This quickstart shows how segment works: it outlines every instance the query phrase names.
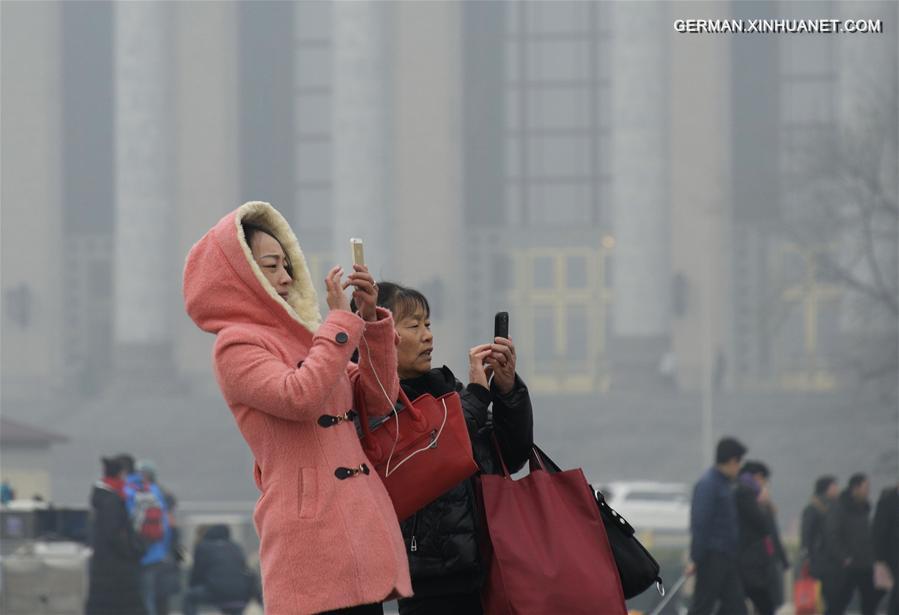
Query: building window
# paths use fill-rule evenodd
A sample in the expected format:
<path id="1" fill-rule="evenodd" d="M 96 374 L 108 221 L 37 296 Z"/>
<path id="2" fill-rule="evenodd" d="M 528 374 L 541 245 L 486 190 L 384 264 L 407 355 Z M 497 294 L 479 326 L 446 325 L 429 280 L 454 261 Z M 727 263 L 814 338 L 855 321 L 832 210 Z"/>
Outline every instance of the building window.
<path id="1" fill-rule="evenodd" d="M 554 2 L 506 3 L 505 88 L 506 218 L 508 222 L 529 227 L 577 227 L 601 225 L 611 163 L 608 154 L 608 55 L 603 53 L 608 47 L 609 30 L 604 26 L 606 9 L 597 3 Z"/>

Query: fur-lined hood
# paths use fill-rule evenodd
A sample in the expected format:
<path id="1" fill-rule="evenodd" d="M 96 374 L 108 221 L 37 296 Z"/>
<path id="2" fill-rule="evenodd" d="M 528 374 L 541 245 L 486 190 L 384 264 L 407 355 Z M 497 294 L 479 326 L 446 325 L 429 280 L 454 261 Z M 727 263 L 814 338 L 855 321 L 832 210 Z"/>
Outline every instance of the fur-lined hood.
<path id="1" fill-rule="evenodd" d="M 297 239 L 284 217 L 268 203 L 255 201 L 247 203 L 225 216 L 191 248 L 186 260 L 183 279 L 183 293 L 187 313 L 198 326 L 205 331 L 216 334 L 226 326 L 241 323 L 250 323 L 294 327 L 298 324 L 313 334 L 322 322 L 317 297 L 305 259 Z M 266 228 L 282 245 L 293 269 L 293 280 L 287 301 L 283 300 L 265 277 L 253 258 L 245 237 L 242 225 L 244 221 Z"/>

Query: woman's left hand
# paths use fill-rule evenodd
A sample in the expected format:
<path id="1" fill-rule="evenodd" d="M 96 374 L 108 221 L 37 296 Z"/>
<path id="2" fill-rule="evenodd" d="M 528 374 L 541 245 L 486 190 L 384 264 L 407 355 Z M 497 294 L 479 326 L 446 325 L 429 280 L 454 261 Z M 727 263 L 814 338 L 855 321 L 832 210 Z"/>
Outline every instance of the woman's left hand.
<path id="1" fill-rule="evenodd" d="M 506 338 L 496 337 L 493 344 L 491 345 L 492 351 L 489 357 L 486 358 L 485 363 L 493 370 L 493 380 L 500 392 L 504 394 L 511 392 L 514 387 L 515 381 L 516 356 L 513 342 Z"/>
<path id="2" fill-rule="evenodd" d="M 377 304 L 378 287 L 365 265 L 355 264 L 353 266 L 354 272 L 349 275 L 343 285 L 344 290 L 350 286 L 355 286 L 353 297 L 359 313 L 364 320 L 370 322 L 377 320 L 377 314 L 376 310 Z"/>

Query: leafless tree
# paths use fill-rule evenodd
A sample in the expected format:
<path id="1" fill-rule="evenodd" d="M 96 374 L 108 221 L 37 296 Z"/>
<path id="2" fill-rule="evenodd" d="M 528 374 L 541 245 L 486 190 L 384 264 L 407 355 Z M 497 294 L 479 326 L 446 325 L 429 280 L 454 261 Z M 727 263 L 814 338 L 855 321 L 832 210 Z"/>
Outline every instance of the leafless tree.
<path id="1" fill-rule="evenodd" d="M 896 76 L 884 82 L 872 83 L 858 112 L 835 126 L 810 132 L 810 138 L 787 153 L 795 164 L 783 214 L 785 240 L 799 246 L 808 254 L 814 254 L 818 280 L 843 290 L 841 321 L 847 334 L 840 361 L 865 386 L 871 385 L 895 398 L 899 376 L 899 155 L 899 97 Z"/>

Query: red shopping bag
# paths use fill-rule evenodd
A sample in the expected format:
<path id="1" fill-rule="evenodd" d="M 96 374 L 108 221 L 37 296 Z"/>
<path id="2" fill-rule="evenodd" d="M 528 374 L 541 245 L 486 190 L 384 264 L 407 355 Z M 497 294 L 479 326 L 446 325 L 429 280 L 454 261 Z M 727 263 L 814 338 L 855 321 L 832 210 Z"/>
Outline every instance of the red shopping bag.
<path id="1" fill-rule="evenodd" d="M 802 566 L 799 578 L 794 583 L 794 588 L 793 593 L 794 599 L 795 615 L 814 615 L 819 612 L 818 606 L 820 595 L 820 582 L 810 576 L 808 562 L 805 562 Z"/>
<path id="2" fill-rule="evenodd" d="M 581 469 L 549 474 L 538 451 L 532 450 L 529 476 L 513 481 L 503 461 L 503 476 L 482 474 L 480 480 L 483 509 L 491 551 L 487 578 L 481 595 L 485 612 L 491 615 L 516 615 L 581 614 L 626 615 L 625 601 L 617 569 L 597 506 Z"/>

